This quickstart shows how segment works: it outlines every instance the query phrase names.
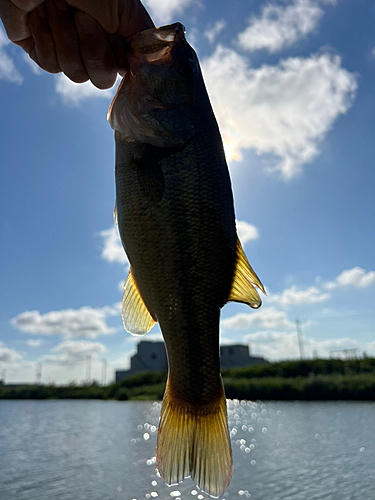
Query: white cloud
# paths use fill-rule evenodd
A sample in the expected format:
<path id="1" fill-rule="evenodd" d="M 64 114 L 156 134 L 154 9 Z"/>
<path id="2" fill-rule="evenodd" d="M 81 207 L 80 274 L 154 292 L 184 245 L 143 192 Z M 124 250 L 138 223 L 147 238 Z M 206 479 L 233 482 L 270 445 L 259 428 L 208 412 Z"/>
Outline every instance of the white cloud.
<path id="1" fill-rule="evenodd" d="M 351 269 L 345 270 L 340 274 L 336 277 L 334 281 L 329 282 L 325 283 L 324 287 L 329 290 L 335 289 L 341 287 L 348 287 L 365 288 L 371 286 L 375 281 L 375 271 L 366 272 L 363 268 L 357 266 Z"/>
<path id="2" fill-rule="evenodd" d="M 157 25 L 165 25 L 171 22 L 176 22 L 176 16 L 182 13 L 190 4 L 195 3 L 200 3 L 196 0 L 144 0 L 143 2 L 148 11 L 149 11 L 152 18 Z"/>
<path id="3" fill-rule="evenodd" d="M 222 19 L 217 21 L 212 25 L 210 25 L 204 33 L 204 36 L 208 39 L 211 44 L 213 43 L 220 32 L 225 28 L 226 24 L 225 20 Z"/>
<path id="4" fill-rule="evenodd" d="M 58 354 L 49 354 L 42 357 L 42 361 L 48 363 L 54 363 L 62 365 L 67 365 L 79 362 L 89 357 L 97 358 L 101 354 L 105 353 L 106 348 L 103 344 L 98 342 L 66 340 L 60 343 L 51 350 Z"/>
<path id="5" fill-rule="evenodd" d="M 290 329 L 295 328 L 294 323 L 287 319 L 287 314 L 283 311 L 281 311 L 273 307 L 264 307 L 258 311 L 251 313 L 239 313 L 231 317 L 223 319 L 221 322 L 222 327 L 233 330 L 247 330 L 253 328 L 263 328 L 267 330 L 282 329 Z"/>
<path id="6" fill-rule="evenodd" d="M 100 308 L 82 307 L 76 310 L 70 309 L 59 311 L 52 311 L 45 314 L 40 314 L 39 311 L 26 311 L 20 314 L 11 320 L 12 325 L 22 332 L 33 334 L 46 335 L 61 335 L 67 338 L 75 338 L 79 337 L 90 338 L 95 338 L 100 335 L 106 335 L 115 333 L 116 329 L 108 326 L 106 322 L 107 317 L 120 314 L 121 306 L 119 302 L 113 306 L 107 306 Z"/>
<path id="7" fill-rule="evenodd" d="M 118 226 L 114 226 L 107 230 L 102 230 L 99 234 L 103 239 L 104 246 L 101 255 L 101 257 L 109 262 L 117 262 L 123 264 L 128 264 L 128 260 L 125 252 L 122 246 L 117 227 Z"/>
<path id="8" fill-rule="evenodd" d="M 306 289 L 302 290 L 294 285 L 290 288 L 285 290 L 279 295 L 270 295 L 268 300 L 286 306 L 290 305 L 311 304 L 327 301 L 330 297 L 330 294 L 323 292 L 316 287 L 312 286 Z"/>
<path id="9" fill-rule="evenodd" d="M 90 81 L 79 84 L 75 83 L 68 79 L 65 75 L 61 73 L 55 77 L 56 84 L 55 85 L 55 92 L 58 93 L 65 104 L 78 105 L 83 100 L 91 98 L 104 98 L 109 100 L 113 98 L 115 91 L 114 89 L 101 90 L 94 86 Z"/>
<path id="10" fill-rule="evenodd" d="M 18 84 L 22 84 L 23 78 L 16 68 L 14 62 L 8 55 L 5 50 L 5 46 L 10 43 L 3 29 L 0 26 L 0 79 L 8 81 L 14 83 Z"/>
<path id="11" fill-rule="evenodd" d="M 273 170 L 280 171 L 285 179 L 297 176 L 301 171 L 303 165 L 312 161 L 318 153 L 318 145 L 324 138 L 339 115 L 345 113 L 351 105 L 357 86 L 355 76 L 342 68 L 340 57 L 326 53 L 311 56 L 307 58 L 296 57 L 282 60 L 275 66 L 264 65 L 256 69 L 249 67 L 247 60 L 233 50 L 218 46 L 212 56 L 202 62 L 202 69 L 212 104 L 220 126 L 228 159 L 240 161 L 242 157 L 242 149 L 253 148 L 258 154 L 270 153 L 281 159 Z"/>
<path id="12" fill-rule="evenodd" d="M 156 342 L 164 341 L 161 331 L 156 333 L 148 334 L 147 335 L 144 339 L 145 341 Z M 126 338 L 126 342 L 129 343 L 139 343 L 139 341 L 140 337 L 138 336 L 128 335 Z"/>
<path id="13" fill-rule="evenodd" d="M 238 236 L 243 246 L 244 245 L 249 241 L 254 240 L 255 240 L 259 238 L 259 232 L 255 225 L 250 224 L 245 221 L 238 221 L 237 219 L 236 224 Z"/>
<path id="14" fill-rule="evenodd" d="M 295 332 L 285 332 L 266 330 L 244 335 L 243 341 L 250 343 L 250 347 L 252 354 L 262 355 L 267 359 L 274 360 L 299 358 L 300 354 L 297 333 Z M 310 357 L 316 354 L 319 357 L 327 358 L 331 356 L 340 356 L 339 349 L 358 348 L 358 341 L 352 338 L 346 338 L 328 339 L 321 341 L 315 339 L 304 335 L 303 340 L 305 356 Z"/>
<path id="15" fill-rule="evenodd" d="M 7 347 L 5 343 L 1 341 L 0 342 L 0 362 L 3 363 L 13 363 L 21 360 L 22 359 L 22 355 L 18 352 L 13 349 Z"/>
<path id="16" fill-rule="evenodd" d="M 38 339 L 31 339 L 26 341 L 27 345 L 33 348 L 37 348 L 41 346 L 43 343 L 44 342 L 42 338 L 41 340 L 40 338 Z"/>
<path id="17" fill-rule="evenodd" d="M 239 45 L 244 49 L 251 51 L 262 49 L 266 49 L 272 53 L 279 51 L 286 47 L 290 46 L 303 37 L 315 29 L 323 13 L 318 1 L 314 0 L 296 0 L 286 5 L 277 5 L 273 3 L 265 5 L 262 8 L 260 16 L 252 16 L 249 20 L 249 24 L 245 31 L 239 34 L 238 39 Z"/>

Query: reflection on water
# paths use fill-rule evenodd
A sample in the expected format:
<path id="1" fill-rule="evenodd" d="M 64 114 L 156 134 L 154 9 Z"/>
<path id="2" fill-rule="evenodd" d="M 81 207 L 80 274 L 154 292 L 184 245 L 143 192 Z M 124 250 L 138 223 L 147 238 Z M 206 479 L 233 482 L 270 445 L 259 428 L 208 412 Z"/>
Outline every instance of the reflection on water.
<path id="1" fill-rule="evenodd" d="M 142 500 L 152 498 L 181 500 L 210 498 L 198 490 L 190 478 L 172 487 L 167 487 L 155 471 L 155 450 L 160 403 L 100 401 L 0 401 L 0 500 L 52 500 Z M 224 497 L 228 499 L 277 500 L 375 500 L 375 404 L 351 402 L 305 403 L 268 403 L 241 401 L 228 401 L 229 426 L 233 449 L 234 471 L 232 482 Z"/>

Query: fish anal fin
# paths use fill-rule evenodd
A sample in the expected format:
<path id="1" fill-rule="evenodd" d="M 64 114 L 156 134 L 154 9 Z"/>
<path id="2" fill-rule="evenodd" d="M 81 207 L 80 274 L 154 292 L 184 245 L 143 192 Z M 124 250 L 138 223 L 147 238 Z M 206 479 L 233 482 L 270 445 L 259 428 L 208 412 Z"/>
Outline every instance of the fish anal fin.
<path id="1" fill-rule="evenodd" d="M 240 241 L 237 236 L 236 253 L 236 262 L 234 276 L 230 293 L 227 302 L 232 301 L 244 303 L 255 309 L 260 307 L 262 303 L 257 291 L 254 287 L 256 286 L 266 295 L 265 290 L 261 282 L 249 263 L 241 245 Z"/>
<path id="2" fill-rule="evenodd" d="M 124 328 L 133 335 L 144 335 L 153 327 L 156 321 L 147 308 L 140 294 L 131 269 L 130 270 L 127 279 L 124 285 L 124 293 L 122 301 L 122 316 Z"/>
<path id="3" fill-rule="evenodd" d="M 232 453 L 227 423 L 227 414 L 225 394 L 223 387 L 221 396 L 216 402 L 205 405 L 193 405 L 174 400 L 167 381 L 166 391 L 164 396 L 158 433 L 158 438 L 156 452 L 156 466 L 163 480 L 169 485 L 178 483 L 186 477 L 190 476 L 199 488 L 212 497 L 219 498 L 227 489 L 231 480 L 233 469 Z"/>

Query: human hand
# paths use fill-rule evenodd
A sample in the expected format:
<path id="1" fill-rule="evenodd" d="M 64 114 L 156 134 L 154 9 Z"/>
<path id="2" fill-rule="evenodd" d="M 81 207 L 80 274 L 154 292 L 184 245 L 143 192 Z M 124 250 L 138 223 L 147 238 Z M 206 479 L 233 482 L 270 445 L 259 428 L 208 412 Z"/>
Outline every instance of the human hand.
<path id="1" fill-rule="evenodd" d="M 127 68 L 127 62 L 125 50 L 125 39 L 140 31 L 154 27 L 152 20 L 139 0 L 0 0 L 0 16 L 11 41 L 22 47 L 41 68 L 51 73 L 62 72 L 74 82 L 81 83 L 90 80 L 97 88 L 104 89 L 113 86 L 119 73 L 123 75 Z"/>

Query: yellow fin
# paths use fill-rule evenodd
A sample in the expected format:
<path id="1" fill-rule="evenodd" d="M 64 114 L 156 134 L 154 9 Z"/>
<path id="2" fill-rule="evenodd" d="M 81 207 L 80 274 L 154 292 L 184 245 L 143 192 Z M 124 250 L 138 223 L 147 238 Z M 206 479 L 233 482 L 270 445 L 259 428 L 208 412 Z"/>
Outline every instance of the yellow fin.
<path id="1" fill-rule="evenodd" d="M 116 202 L 113 213 L 113 217 L 115 225 L 118 225 L 117 209 L 117 204 Z"/>
<path id="2" fill-rule="evenodd" d="M 124 293 L 122 301 L 122 316 L 124 328 L 133 335 L 144 335 L 151 329 L 156 322 L 148 310 L 140 294 L 133 276 L 132 270 L 130 268 L 127 279 L 124 285 Z"/>
<path id="3" fill-rule="evenodd" d="M 227 301 L 234 301 L 248 304 L 251 308 L 259 308 L 262 303 L 257 291 L 253 286 L 257 286 L 266 295 L 265 290 L 261 282 L 249 263 L 243 250 L 243 249 L 241 244 L 237 236 L 236 257 L 236 263 L 234 277 L 230 294 Z"/>
<path id="4" fill-rule="evenodd" d="M 223 387 L 221 397 L 217 402 L 206 405 L 194 405 L 173 400 L 167 381 L 160 420 L 156 453 L 156 466 L 163 480 L 169 485 L 175 484 L 190 476 L 199 488 L 212 497 L 219 498 L 227 489 L 231 480 L 233 469 L 232 453 L 227 423 L 227 414 L 225 394 Z"/>

